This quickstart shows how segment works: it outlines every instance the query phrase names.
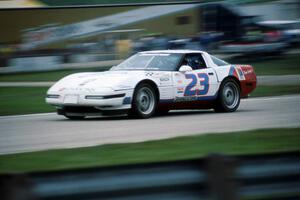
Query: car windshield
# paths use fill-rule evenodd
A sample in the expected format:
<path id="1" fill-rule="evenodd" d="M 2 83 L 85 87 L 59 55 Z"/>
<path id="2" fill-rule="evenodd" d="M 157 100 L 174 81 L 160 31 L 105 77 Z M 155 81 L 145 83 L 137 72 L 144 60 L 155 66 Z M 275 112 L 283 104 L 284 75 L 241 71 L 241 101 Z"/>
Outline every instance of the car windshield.
<path id="1" fill-rule="evenodd" d="M 162 53 L 158 54 L 150 53 L 139 53 L 132 56 L 116 66 L 111 69 L 112 70 L 116 71 L 117 70 L 138 70 L 157 71 L 175 71 L 181 59 L 182 55 L 180 54 L 176 54 Z"/>

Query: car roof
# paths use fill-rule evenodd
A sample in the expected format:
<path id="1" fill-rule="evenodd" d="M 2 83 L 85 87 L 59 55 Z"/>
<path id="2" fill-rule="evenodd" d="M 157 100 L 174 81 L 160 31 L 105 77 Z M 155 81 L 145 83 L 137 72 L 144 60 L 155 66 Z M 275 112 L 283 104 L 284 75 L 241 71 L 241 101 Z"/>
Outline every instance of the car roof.
<path id="1" fill-rule="evenodd" d="M 189 53 L 205 53 L 204 51 L 194 50 L 157 50 L 153 51 L 143 51 L 139 53 L 157 53 L 155 54 L 164 53 L 180 53 L 184 54 Z"/>

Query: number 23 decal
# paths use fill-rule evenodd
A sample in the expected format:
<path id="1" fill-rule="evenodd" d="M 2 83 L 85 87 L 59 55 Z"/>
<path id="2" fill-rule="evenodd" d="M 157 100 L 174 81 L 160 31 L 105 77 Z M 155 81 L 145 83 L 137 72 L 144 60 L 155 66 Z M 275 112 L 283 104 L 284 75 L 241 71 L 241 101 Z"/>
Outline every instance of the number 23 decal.
<path id="1" fill-rule="evenodd" d="M 184 94 L 184 96 L 190 96 L 201 95 L 205 95 L 208 93 L 209 87 L 209 78 L 207 74 L 205 73 L 200 73 L 196 74 L 185 74 L 185 78 L 187 79 L 191 79 L 191 81 L 187 86 L 185 89 Z M 204 87 L 201 89 L 195 88 L 197 89 L 191 90 L 197 85 L 198 79 L 199 77 L 200 85 Z"/>

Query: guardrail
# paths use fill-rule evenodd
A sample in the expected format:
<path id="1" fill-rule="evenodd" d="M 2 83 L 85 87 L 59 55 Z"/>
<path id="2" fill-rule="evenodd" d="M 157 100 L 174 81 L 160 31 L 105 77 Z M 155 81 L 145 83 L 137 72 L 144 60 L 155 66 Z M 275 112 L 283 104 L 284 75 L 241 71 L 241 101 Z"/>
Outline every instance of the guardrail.
<path id="1" fill-rule="evenodd" d="M 202 159 L 143 164 L 128 165 L 82 169 L 42 172 L 23 174 L 4 174 L 0 176 L 0 192 L 2 200 L 11 199 L 15 200 L 40 199 L 147 199 L 210 199 L 225 200 L 248 199 L 300 199 L 300 151 L 295 152 L 291 152 L 263 155 L 249 155 L 236 157 L 217 155 L 212 155 Z"/>

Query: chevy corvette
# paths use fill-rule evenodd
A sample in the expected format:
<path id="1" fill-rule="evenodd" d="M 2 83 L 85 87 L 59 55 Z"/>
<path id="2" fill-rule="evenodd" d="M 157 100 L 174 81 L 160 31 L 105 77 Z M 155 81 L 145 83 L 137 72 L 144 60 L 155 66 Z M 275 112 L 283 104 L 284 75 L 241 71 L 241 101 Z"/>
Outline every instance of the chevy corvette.
<path id="1" fill-rule="evenodd" d="M 253 67 L 249 65 L 236 65 L 230 64 L 214 56 L 202 51 L 186 50 L 162 50 L 160 51 L 150 51 L 140 52 L 130 57 L 118 65 L 113 67 L 108 71 L 103 72 L 79 73 L 69 75 L 56 82 L 48 91 L 46 97 L 46 102 L 56 107 L 57 113 L 71 119 L 81 119 L 87 116 L 99 115 L 122 114 L 126 114 L 140 118 L 148 118 L 152 116 L 156 113 L 166 113 L 170 110 L 179 109 L 213 109 L 217 112 L 231 112 L 236 111 L 240 103 L 240 99 L 248 96 L 256 87 L 256 76 Z"/>

